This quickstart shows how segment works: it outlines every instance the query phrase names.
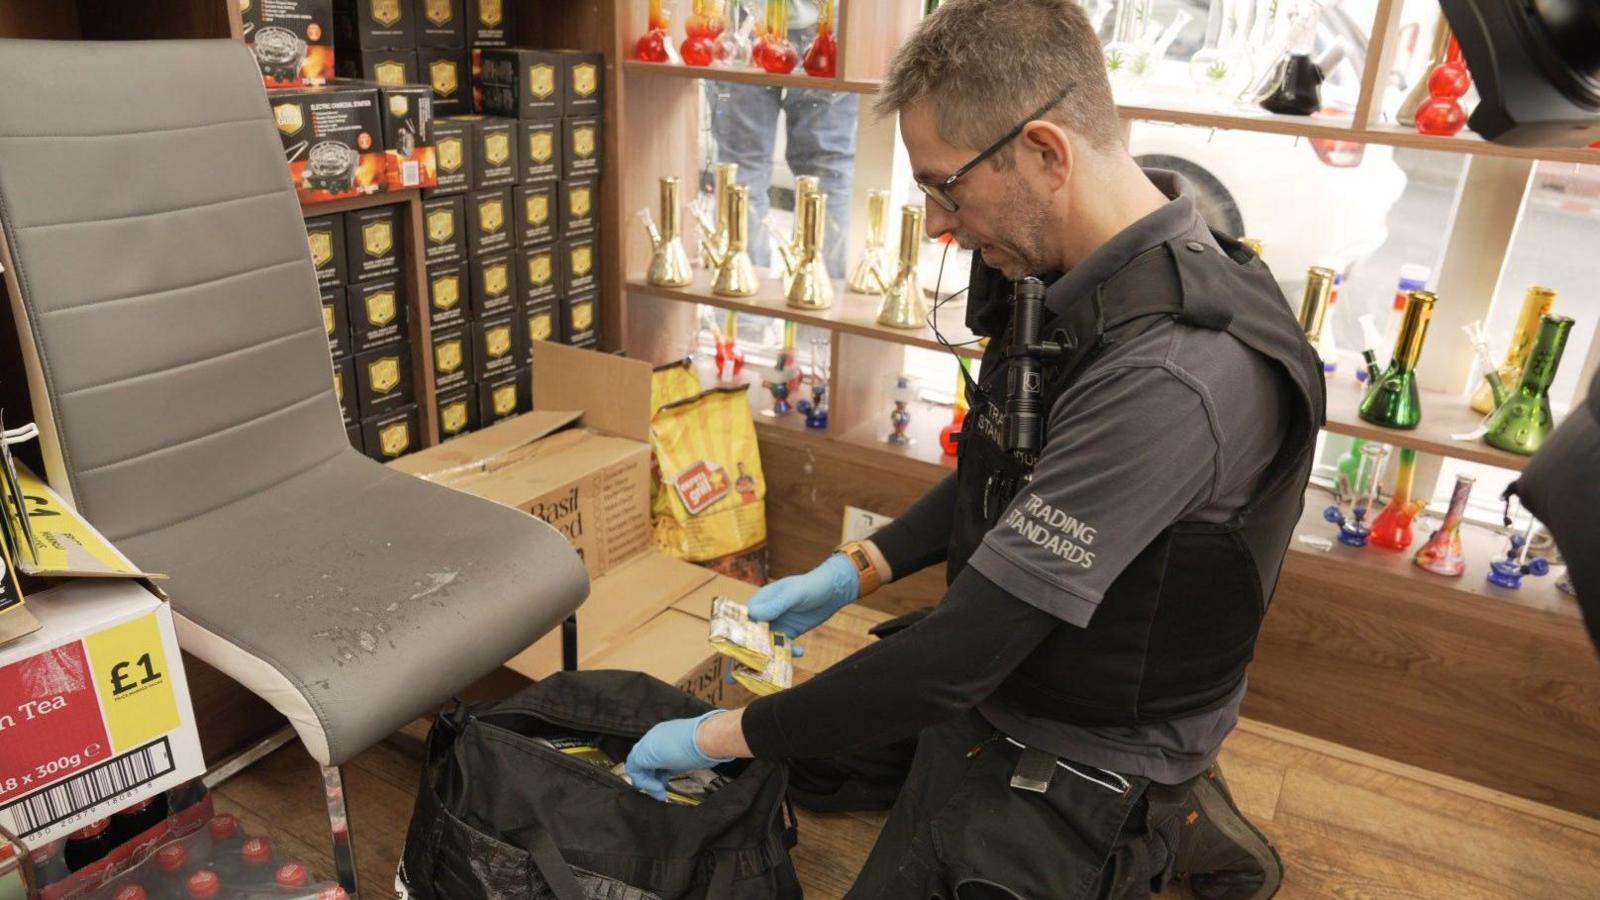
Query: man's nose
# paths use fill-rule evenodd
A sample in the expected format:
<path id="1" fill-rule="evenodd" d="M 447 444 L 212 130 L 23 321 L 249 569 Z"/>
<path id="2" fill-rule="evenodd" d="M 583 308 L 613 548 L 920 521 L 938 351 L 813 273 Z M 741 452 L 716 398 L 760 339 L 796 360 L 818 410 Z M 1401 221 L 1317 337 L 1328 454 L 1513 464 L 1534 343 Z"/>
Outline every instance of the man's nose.
<path id="1" fill-rule="evenodd" d="M 930 198 L 925 204 L 926 208 L 925 227 L 927 235 L 930 239 L 937 239 L 948 233 L 954 232 L 958 224 L 958 215 L 950 212 L 938 203 Z"/>

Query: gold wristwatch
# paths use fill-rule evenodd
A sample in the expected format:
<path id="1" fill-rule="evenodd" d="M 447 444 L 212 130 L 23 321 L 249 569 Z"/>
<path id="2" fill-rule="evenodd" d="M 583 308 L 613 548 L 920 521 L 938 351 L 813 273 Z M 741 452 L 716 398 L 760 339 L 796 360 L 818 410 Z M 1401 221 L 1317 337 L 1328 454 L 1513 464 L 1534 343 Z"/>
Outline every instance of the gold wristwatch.
<path id="1" fill-rule="evenodd" d="M 862 542 L 858 541 L 850 541 L 837 548 L 837 552 L 841 553 L 856 569 L 859 580 L 859 596 L 864 597 L 878 590 L 882 584 L 882 576 Z"/>

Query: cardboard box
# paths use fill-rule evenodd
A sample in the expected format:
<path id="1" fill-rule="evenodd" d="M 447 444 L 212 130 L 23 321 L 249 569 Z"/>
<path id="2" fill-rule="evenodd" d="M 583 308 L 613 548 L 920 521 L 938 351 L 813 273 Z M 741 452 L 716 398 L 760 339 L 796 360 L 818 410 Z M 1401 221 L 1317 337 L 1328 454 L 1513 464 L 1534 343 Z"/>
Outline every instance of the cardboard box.
<path id="1" fill-rule="evenodd" d="M 559 275 L 555 244 L 547 244 L 516 251 L 520 265 L 521 295 L 523 307 L 553 303 L 556 297 Z"/>
<path id="2" fill-rule="evenodd" d="M 479 420 L 485 427 L 529 411 L 531 407 L 531 376 L 528 369 L 523 368 L 490 378 L 478 384 Z"/>
<path id="3" fill-rule="evenodd" d="M 433 100 L 430 88 L 417 84 L 378 87 L 385 153 L 385 188 L 390 191 L 437 186 L 437 154 L 433 139 Z"/>
<path id="4" fill-rule="evenodd" d="M 28 636 L 0 648 L 0 828 L 20 838 L 25 848 L 38 848 L 204 772 L 193 712 L 169 606 L 138 581 L 80 578 L 35 595 L 28 606 L 43 626 Z"/>
<path id="5" fill-rule="evenodd" d="M 434 140 L 437 162 L 437 185 L 423 192 L 426 198 L 465 193 L 470 190 L 476 176 L 476 155 L 473 145 L 473 130 L 467 123 L 436 117 L 434 121 Z M 435 92 L 435 115 L 440 114 L 437 92 Z"/>
<path id="6" fill-rule="evenodd" d="M 354 353 L 360 354 L 405 341 L 408 337 L 408 312 L 403 280 L 398 276 L 390 276 L 350 285 L 346 290 L 347 317 L 349 322 L 351 347 Z"/>
<path id="7" fill-rule="evenodd" d="M 499 188 L 470 193 L 466 200 L 465 213 L 468 225 L 467 242 L 469 256 L 474 258 L 509 250 L 513 247 L 513 228 L 510 188 Z"/>
<path id="8" fill-rule="evenodd" d="M 562 157 L 563 161 L 562 177 L 568 179 L 598 176 L 601 167 L 602 149 L 601 121 L 598 117 L 572 118 L 562 119 L 563 145 Z"/>
<path id="9" fill-rule="evenodd" d="M 474 371 L 473 358 L 474 336 L 471 326 L 463 324 L 452 327 L 433 330 L 432 341 L 434 361 L 434 380 L 436 393 L 440 394 L 465 387 L 472 381 Z"/>
<path id="10" fill-rule="evenodd" d="M 526 356 L 525 329 L 513 312 L 502 315 L 480 319 L 472 324 L 473 342 L 472 356 L 474 364 L 474 379 L 483 382 L 516 369 Z"/>
<path id="11" fill-rule="evenodd" d="M 363 420 L 393 412 L 415 402 L 412 377 L 411 348 L 409 343 L 402 343 L 356 355 L 353 362 L 357 407 Z M 372 447 L 371 432 L 367 431 L 368 447 Z"/>
<path id="12" fill-rule="evenodd" d="M 345 243 L 345 229 L 342 214 L 305 218 L 310 255 L 316 271 L 319 286 L 324 289 L 341 288 L 347 283 L 347 267 Z"/>
<path id="13" fill-rule="evenodd" d="M 401 235 L 400 205 L 387 205 L 348 212 L 344 214 L 347 260 L 346 272 L 347 282 L 351 284 L 375 278 L 397 275 L 400 271 Z"/>
<path id="14" fill-rule="evenodd" d="M 381 462 L 388 462 L 412 452 L 421 447 L 417 406 L 408 404 L 390 411 L 370 416 L 362 420 L 362 429 L 364 452 L 370 457 Z"/>
<path id="15" fill-rule="evenodd" d="M 516 238 L 519 246 L 530 247 L 554 241 L 559 233 L 559 182 L 547 181 L 533 184 L 525 184 L 514 190 L 513 203 L 516 220 Z"/>
<path id="16" fill-rule="evenodd" d="M 477 430 L 479 426 L 477 395 L 475 384 L 470 383 L 463 388 L 444 394 L 438 395 L 437 401 L 439 433 L 441 442 Z"/>
<path id="17" fill-rule="evenodd" d="M 598 116 L 604 113 L 604 55 L 598 52 L 573 50 L 555 50 L 563 66 L 564 102 L 564 116 Z"/>
<path id="18" fill-rule="evenodd" d="M 332 359 L 335 392 L 341 408 L 343 422 L 347 426 L 359 426 L 359 412 L 354 372 L 354 360 L 350 357 Z"/>
<path id="19" fill-rule="evenodd" d="M 440 117 L 471 112 L 470 95 L 471 86 L 469 56 L 465 48 L 425 48 L 417 51 L 419 79 L 433 88 L 435 115 Z"/>
<path id="20" fill-rule="evenodd" d="M 465 207 L 463 198 L 459 196 L 446 196 L 425 200 L 422 207 L 425 257 L 426 264 L 430 267 L 442 263 L 463 261 L 466 256 L 466 238 Z"/>
<path id="21" fill-rule="evenodd" d="M 519 178 L 518 172 L 516 122 L 505 118 L 472 114 L 460 114 L 450 117 L 454 121 L 461 122 L 469 129 L 477 162 L 472 190 L 476 191 L 513 186 Z"/>
<path id="22" fill-rule="evenodd" d="M 366 453 L 363 433 L 360 423 L 347 427 L 347 438 L 353 448 L 364 454 Z"/>
<path id="23" fill-rule="evenodd" d="M 344 287 L 321 291 L 322 311 L 331 357 L 348 356 L 353 352 L 346 305 L 346 292 Z"/>
<path id="24" fill-rule="evenodd" d="M 557 265 L 560 277 L 559 292 L 564 299 L 597 290 L 599 286 L 597 271 L 600 257 L 597 236 L 592 235 L 583 237 L 570 237 L 557 244 Z"/>
<path id="25" fill-rule="evenodd" d="M 382 190 L 384 167 L 381 126 L 376 93 L 372 88 L 307 87 L 275 91 L 268 97 L 298 197 L 304 202 L 316 202 L 365 195 Z"/>
<path id="26" fill-rule="evenodd" d="M 334 76 L 335 66 L 333 14 L 331 0 L 239 0 L 243 38 L 255 57 L 267 88 L 282 88 L 321 84 Z"/>
<path id="27" fill-rule="evenodd" d="M 386 86 L 420 85 L 417 56 L 414 49 L 368 49 L 340 46 L 337 57 L 337 71 L 340 78 L 358 80 Z"/>
<path id="28" fill-rule="evenodd" d="M 466 0 L 467 45 L 474 47 L 503 47 L 509 45 L 513 33 L 515 4 L 512 0 Z"/>
<path id="29" fill-rule="evenodd" d="M 433 329 L 447 327 L 467 321 L 466 311 L 470 300 L 469 266 L 464 260 L 430 265 L 427 269 L 429 298 L 430 324 Z"/>
<path id="30" fill-rule="evenodd" d="M 536 342 L 545 341 L 560 343 L 562 339 L 561 318 L 557 302 L 553 299 L 543 303 L 526 307 L 521 313 L 522 320 L 526 323 L 528 343 L 528 355 L 527 364 L 531 365 L 532 358 L 536 350 Z"/>
<path id="31" fill-rule="evenodd" d="M 519 122 L 520 136 L 520 180 L 523 185 L 552 181 L 563 175 L 562 165 L 564 140 L 562 122 L 553 120 L 531 120 Z"/>
<path id="32" fill-rule="evenodd" d="M 411 0 L 335 0 L 334 20 L 338 51 L 342 55 L 353 49 L 415 49 L 417 45 L 416 26 Z"/>
<path id="33" fill-rule="evenodd" d="M 419 48 L 461 48 L 467 46 L 464 0 L 414 0 L 414 14 L 417 32 L 417 44 Z"/>
<path id="34" fill-rule="evenodd" d="M 560 212 L 561 236 L 571 236 L 594 233 L 597 227 L 598 205 L 598 179 L 589 177 L 564 180 L 560 185 Z"/>
<path id="35" fill-rule="evenodd" d="M 564 342 L 573 346 L 592 347 L 598 343 L 599 331 L 599 308 L 597 291 L 563 297 L 559 304 L 561 311 L 561 326 Z"/>
<path id="36" fill-rule="evenodd" d="M 484 111 L 491 114 L 524 119 L 559 119 L 564 115 L 565 75 L 566 64 L 562 56 L 551 51 L 514 48 L 484 49 L 482 54 L 481 75 Z"/>
<path id="37" fill-rule="evenodd" d="M 516 307 L 518 298 L 519 272 L 512 251 L 497 253 L 473 257 L 470 261 L 470 309 L 472 319 L 478 319 L 505 314 Z"/>

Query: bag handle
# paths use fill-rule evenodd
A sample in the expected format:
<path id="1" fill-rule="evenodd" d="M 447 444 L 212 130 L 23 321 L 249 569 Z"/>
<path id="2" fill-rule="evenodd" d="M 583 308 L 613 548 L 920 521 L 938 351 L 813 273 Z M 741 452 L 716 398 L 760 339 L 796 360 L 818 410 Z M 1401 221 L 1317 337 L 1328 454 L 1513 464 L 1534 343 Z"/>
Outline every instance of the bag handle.
<path id="1" fill-rule="evenodd" d="M 531 833 L 528 850 L 536 867 L 558 900 L 583 900 L 583 894 L 575 878 L 549 833 L 542 828 Z"/>

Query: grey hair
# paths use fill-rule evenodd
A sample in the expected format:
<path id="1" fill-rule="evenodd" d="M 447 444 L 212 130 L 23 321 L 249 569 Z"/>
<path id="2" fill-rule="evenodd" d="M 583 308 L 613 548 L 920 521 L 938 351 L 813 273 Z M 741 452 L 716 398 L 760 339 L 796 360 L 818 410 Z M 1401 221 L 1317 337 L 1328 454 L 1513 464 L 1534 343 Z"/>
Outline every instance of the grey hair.
<path id="1" fill-rule="evenodd" d="M 924 99 L 931 101 L 941 138 L 953 145 L 977 150 L 987 146 L 1063 91 L 1066 97 L 1042 117 L 1072 131 L 1100 150 L 1122 145 L 1121 131 L 1097 36 L 1083 8 L 1072 0 L 948 0 L 928 16 L 897 51 L 874 108 L 879 115 L 895 114 Z M 994 156 L 1000 165 L 1010 164 L 1010 146 Z"/>

